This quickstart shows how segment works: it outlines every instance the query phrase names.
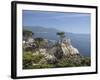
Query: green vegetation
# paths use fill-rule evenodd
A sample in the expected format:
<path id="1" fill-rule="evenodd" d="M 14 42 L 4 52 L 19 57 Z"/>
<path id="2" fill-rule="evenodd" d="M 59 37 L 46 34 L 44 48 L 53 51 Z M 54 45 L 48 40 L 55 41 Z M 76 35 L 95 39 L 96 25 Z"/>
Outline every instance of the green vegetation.
<path id="1" fill-rule="evenodd" d="M 56 33 L 59 37 L 60 35 L 61 41 L 62 43 L 62 40 L 65 36 L 65 32 L 58 32 Z"/>
<path id="2" fill-rule="evenodd" d="M 24 52 L 23 55 L 23 69 L 32 69 L 47 68 L 53 68 L 68 67 L 73 67 L 86 66 L 90 66 L 91 65 L 90 62 L 91 64 L 90 57 L 82 57 L 70 58 L 72 57 L 67 58 L 67 56 L 65 59 L 65 57 L 61 59 L 58 60 L 56 64 L 50 64 L 47 62 L 42 54 L 37 54 L 30 52 Z M 45 59 L 44 60 L 44 61 L 41 60 Z M 34 54 L 36 55 L 33 55 Z"/>
<path id="3" fill-rule="evenodd" d="M 33 61 L 32 53 L 30 52 L 24 52 L 23 55 L 23 68 L 26 68 L 27 69 L 32 67 L 32 62 L 33 64 L 32 60 Z"/>
<path id="4" fill-rule="evenodd" d="M 87 57 L 83 57 L 81 58 L 76 58 L 78 59 L 74 58 L 64 58 L 60 60 L 59 61 L 57 65 L 55 66 L 60 67 L 73 67 L 86 66 L 90 66 L 90 62 L 91 64 L 89 56 L 87 59 Z M 75 59 L 76 59 L 76 60 L 75 61 Z"/>
<path id="5" fill-rule="evenodd" d="M 44 56 L 41 54 L 39 54 L 33 55 L 32 52 L 23 52 L 23 68 L 28 69 L 29 68 L 33 68 L 33 64 L 35 64 L 39 62 Z M 35 53 L 34 52 L 34 54 L 35 54 Z"/>
<path id="6" fill-rule="evenodd" d="M 61 46 L 58 41 L 57 43 L 56 43 L 51 46 L 53 47 L 49 47 L 48 45 L 48 41 L 47 41 L 40 37 L 34 38 L 33 42 L 31 43 L 27 42 L 29 37 L 33 38 L 31 37 L 35 34 L 31 31 L 27 30 L 23 30 L 23 37 L 26 39 L 24 39 L 26 43 L 23 44 L 23 69 L 32 69 L 47 68 L 53 68 L 68 67 L 74 67 L 85 66 L 89 66 L 91 65 L 91 61 L 90 57 L 86 57 L 75 54 L 74 56 L 74 54 L 72 55 L 70 54 L 66 56 L 64 56 L 62 50 L 61 51 Z M 65 33 L 63 32 L 59 32 L 56 34 L 60 37 L 61 43 L 64 37 L 65 37 Z M 42 53 L 41 51 L 42 48 Z"/>
<path id="7" fill-rule="evenodd" d="M 85 66 L 90 66 L 91 64 L 90 65 L 91 61 L 90 57 L 84 57 L 82 58 L 81 59 L 81 64 L 83 64 Z"/>
<path id="8" fill-rule="evenodd" d="M 29 69 L 42 68 L 51 68 L 55 66 L 53 64 L 43 63 L 38 63 L 45 57 L 41 54 L 38 54 L 34 55 L 32 55 L 36 53 L 31 54 L 33 53 L 31 52 L 24 52 L 23 55 L 23 69 Z"/>
<path id="9" fill-rule="evenodd" d="M 33 36 L 34 34 L 32 31 L 26 30 L 24 28 L 23 33 L 23 37 L 24 37 L 28 38 Z"/>

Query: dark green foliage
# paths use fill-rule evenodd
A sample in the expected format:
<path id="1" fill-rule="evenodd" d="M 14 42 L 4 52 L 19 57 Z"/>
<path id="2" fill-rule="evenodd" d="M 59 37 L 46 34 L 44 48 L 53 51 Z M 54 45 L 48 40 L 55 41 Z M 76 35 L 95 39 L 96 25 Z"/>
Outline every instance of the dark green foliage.
<path id="1" fill-rule="evenodd" d="M 23 33 L 23 37 L 28 38 L 33 36 L 34 34 L 32 31 L 26 30 L 24 28 Z"/>
<path id="2" fill-rule="evenodd" d="M 23 55 L 23 68 L 27 68 L 25 69 L 32 67 L 32 58 L 33 60 L 32 53 L 30 52 L 24 52 Z"/>
<path id="3" fill-rule="evenodd" d="M 67 58 L 69 57 L 60 59 L 56 65 L 56 67 L 73 67 L 86 66 L 90 66 L 90 62 L 91 63 L 89 56 L 88 58 L 86 57 L 76 57 L 72 58 L 72 57 Z"/>
<path id="4" fill-rule="evenodd" d="M 90 65 L 91 62 L 90 57 L 82 57 L 81 60 L 81 64 L 84 64 L 84 66 L 90 66 L 91 64 Z"/>
<path id="5" fill-rule="evenodd" d="M 32 52 L 24 52 L 23 55 L 23 69 L 32 69 L 47 68 L 53 68 L 68 67 L 75 67 L 86 66 L 90 66 L 91 61 L 90 58 L 91 57 L 82 57 L 73 55 L 72 57 L 72 55 L 64 57 L 60 59 L 55 63 L 53 64 L 54 63 L 51 64 L 47 62 L 42 54 L 39 54 L 33 53 L 37 55 L 33 55 Z M 45 61 L 42 61 L 43 60 Z"/>
<path id="6" fill-rule="evenodd" d="M 59 32 L 56 34 L 62 37 L 64 36 L 65 32 Z"/>
<path id="7" fill-rule="evenodd" d="M 44 56 L 41 54 L 36 54 L 38 55 L 33 55 L 32 57 L 33 59 L 32 58 L 33 63 L 38 63 Z"/>
<path id="8" fill-rule="evenodd" d="M 76 65 L 72 64 L 73 63 L 69 61 L 65 59 L 66 60 L 62 59 L 64 60 L 59 61 L 57 65 L 55 66 L 58 67 L 72 67 Z"/>
<path id="9" fill-rule="evenodd" d="M 57 35 L 58 35 L 62 38 L 66 37 L 65 36 L 65 32 L 58 32 Z"/>
<path id="10" fill-rule="evenodd" d="M 23 50 L 26 51 L 33 51 L 33 48 L 31 47 L 27 47 Z"/>
<path id="11" fill-rule="evenodd" d="M 62 40 L 65 36 L 65 32 L 57 32 L 59 33 L 55 33 L 59 36 L 60 36 L 61 39 L 60 39 L 62 43 Z"/>

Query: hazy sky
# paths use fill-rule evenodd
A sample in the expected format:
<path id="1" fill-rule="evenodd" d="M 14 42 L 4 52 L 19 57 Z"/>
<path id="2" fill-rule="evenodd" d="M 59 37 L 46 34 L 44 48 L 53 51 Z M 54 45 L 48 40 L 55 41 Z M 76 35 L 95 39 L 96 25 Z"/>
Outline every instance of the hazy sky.
<path id="1" fill-rule="evenodd" d="M 48 28 L 55 28 L 62 31 L 66 32 L 77 33 L 83 33 L 85 34 L 90 33 L 90 25 L 91 27 L 90 23 L 90 19 L 91 21 L 90 17 L 91 15 L 87 13 L 73 13 L 69 12 L 71 13 L 67 12 L 66 13 L 62 12 L 53 12 L 41 11 L 37 11 L 23 10 L 22 16 L 23 22 L 23 26 L 42 26 Z"/>

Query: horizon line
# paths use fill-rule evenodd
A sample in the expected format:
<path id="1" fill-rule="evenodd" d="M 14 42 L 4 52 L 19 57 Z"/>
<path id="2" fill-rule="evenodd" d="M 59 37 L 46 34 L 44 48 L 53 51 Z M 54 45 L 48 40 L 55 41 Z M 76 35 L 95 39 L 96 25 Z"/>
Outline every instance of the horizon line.
<path id="1" fill-rule="evenodd" d="M 41 27 L 49 29 L 54 29 L 58 30 L 59 32 L 59 29 L 51 27 L 51 28 L 50 27 L 46 28 L 48 27 L 38 26 L 31 26 L 25 25 L 27 26 L 23 25 L 25 27 Z M 60 30 L 61 32 L 66 32 L 64 33 L 68 32 L 66 33 L 78 34 L 86 34 L 90 35 L 90 33 L 82 33 L 72 32 L 64 31 Z"/>

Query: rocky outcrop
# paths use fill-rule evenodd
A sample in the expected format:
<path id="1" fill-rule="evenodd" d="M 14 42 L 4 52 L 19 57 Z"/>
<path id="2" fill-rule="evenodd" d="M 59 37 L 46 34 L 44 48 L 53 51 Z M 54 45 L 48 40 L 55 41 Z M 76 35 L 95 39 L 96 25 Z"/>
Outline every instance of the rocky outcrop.
<path id="1" fill-rule="evenodd" d="M 79 54 L 79 53 L 78 49 L 72 46 L 70 40 L 71 39 L 66 40 L 68 39 L 64 40 L 63 41 L 61 44 L 61 48 L 63 52 L 63 53 L 65 56 L 68 55 Z"/>
<path id="2" fill-rule="evenodd" d="M 46 62 L 47 60 L 47 63 L 54 63 L 58 61 L 60 59 L 65 58 L 69 59 L 69 56 L 71 58 L 75 58 L 75 62 L 76 61 L 76 57 L 80 54 L 79 53 L 78 49 L 74 48 L 71 44 L 70 40 L 68 39 L 69 40 L 64 40 L 64 41 L 49 49 L 48 50 L 44 48 L 45 49 L 42 48 L 39 50 L 40 54 L 44 55 L 44 58 L 46 58 L 42 60 L 39 62 L 44 62 L 42 61 Z"/>
<path id="3" fill-rule="evenodd" d="M 35 46 L 36 46 L 34 42 L 33 44 L 34 40 L 33 39 L 29 39 L 29 41 L 27 41 L 32 44 L 28 44 L 28 43 L 26 45 L 26 42 L 24 47 L 26 52 L 27 51 L 34 51 L 33 54 L 33 55 L 37 55 L 42 54 L 44 57 L 44 59 L 40 60 L 40 63 L 44 63 L 42 62 L 46 63 L 50 63 L 51 64 L 57 62 L 58 60 L 66 57 L 67 59 L 69 56 L 70 55 L 74 55 L 74 56 L 78 54 L 79 54 L 79 52 L 77 48 L 73 47 L 73 45 L 71 45 L 71 43 L 70 39 L 63 39 L 62 42 L 58 43 L 57 44 L 56 42 L 54 47 L 54 42 L 53 44 L 52 42 L 53 46 L 48 48 L 44 48 L 44 47 L 37 50 L 35 50 Z M 43 40 L 47 42 L 47 44 L 49 44 L 47 40 Z"/>
<path id="4" fill-rule="evenodd" d="M 54 54 L 52 54 L 46 51 L 48 50 L 41 48 L 40 50 L 35 52 L 36 53 L 32 55 L 37 55 L 41 54 L 45 57 L 42 59 L 41 60 L 39 63 L 44 63 L 42 62 L 47 63 L 51 64 L 56 62 L 57 60 L 57 59 Z"/>

